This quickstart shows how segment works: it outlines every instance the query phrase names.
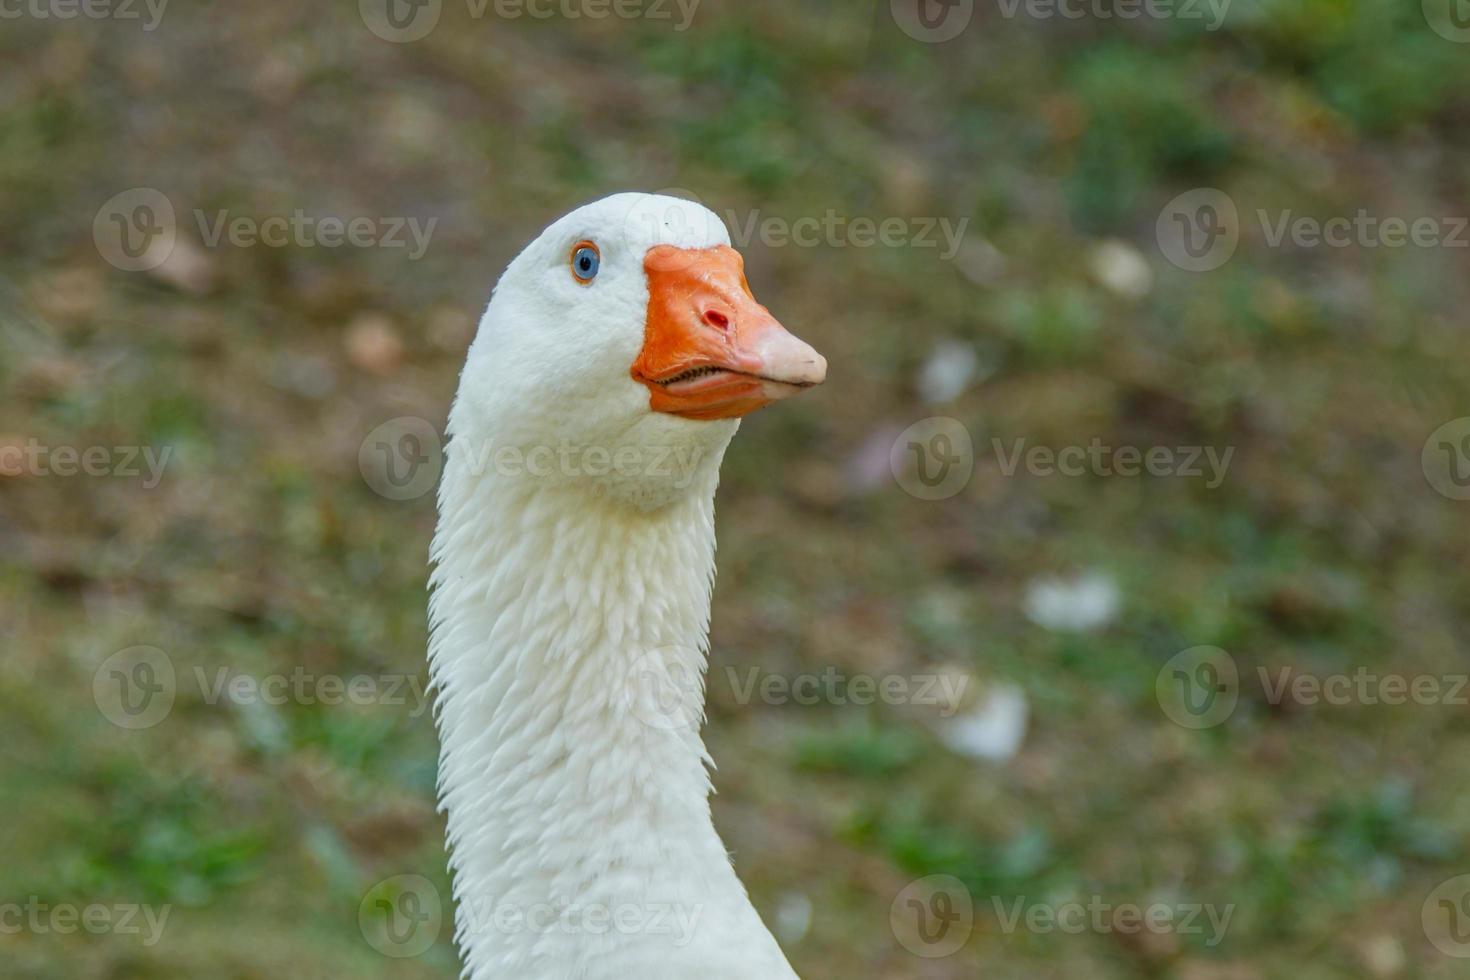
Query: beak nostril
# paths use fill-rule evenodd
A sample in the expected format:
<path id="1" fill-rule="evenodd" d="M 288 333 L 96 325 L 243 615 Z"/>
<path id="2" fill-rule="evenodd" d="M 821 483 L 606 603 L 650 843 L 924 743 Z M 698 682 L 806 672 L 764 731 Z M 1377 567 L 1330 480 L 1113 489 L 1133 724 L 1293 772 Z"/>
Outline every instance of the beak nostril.
<path id="1" fill-rule="evenodd" d="M 729 330 L 729 317 L 724 313 L 715 309 L 709 309 L 704 311 L 702 318 L 704 322 L 720 330 Z"/>

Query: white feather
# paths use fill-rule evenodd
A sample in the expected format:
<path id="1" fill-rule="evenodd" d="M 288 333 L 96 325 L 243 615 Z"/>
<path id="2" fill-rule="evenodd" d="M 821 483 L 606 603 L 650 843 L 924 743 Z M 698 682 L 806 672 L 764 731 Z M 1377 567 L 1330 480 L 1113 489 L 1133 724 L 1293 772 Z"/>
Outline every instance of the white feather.
<path id="1" fill-rule="evenodd" d="M 720 219 L 696 204 L 652 195 L 618 195 L 579 209 L 551 226 L 509 265 L 479 326 L 449 419 L 447 461 L 439 496 L 440 518 L 432 549 L 430 668 L 438 699 L 441 805 L 447 815 L 458 941 L 470 980 L 623 980 L 628 977 L 715 980 L 794 980 L 795 974 L 752 906 L 711 823 L 707 754 L 696 726 L 661 722 L 647 713 L 649 674 L 660 676 L 694 718 L 700 718 L 714 565 L 713 500 L 721 458 L 739 423 L 694 421 L 649 411 L 647 392 L 628 373 L 642 343 L 648 295 L 642 257 L 653 244 L 706 247 L 730 242 Z M 537 475 L 501 462 L 548 449 L 566 459 L 596 447 L 638 463 L 607 474 L 560 463 Z M 566 266 L 571 248 L 583 238 L 599 243 L 603 267 L 590 287 L 576 284 Z M 538 928 L 561 909 L 578 910 L 584 921 Z"/>

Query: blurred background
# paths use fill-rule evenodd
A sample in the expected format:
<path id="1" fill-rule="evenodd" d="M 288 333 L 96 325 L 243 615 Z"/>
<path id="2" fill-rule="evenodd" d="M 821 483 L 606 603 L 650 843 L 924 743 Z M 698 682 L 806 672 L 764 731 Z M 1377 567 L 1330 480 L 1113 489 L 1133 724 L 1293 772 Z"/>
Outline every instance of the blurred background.
<path id="1" fill-rule="evenodd" d="M 1245 980 L 1470 976 L 1470 742 L 1467 533 L 1470 489 L 1470 10 L 1456 0 L 1247 0 L 1194 2 L 647 0 L 609 9 L 595 2 L 92 3 L 0 3 L 0 885 L 0 974 L 8 978 L 453 978 L 459 969 L 446 925 L 406 957 L 358 914 L 394 875 L 422 875 L 447 898 L 432 722 L 421 701 L 432 493 L 383 484 L 369 434 L 416 418 L 441 427 L 475 323 L 504 264 L 556 216 L 615 190 L 681 188 L 726 217 L 760 299 L 832 363 L 822 390 L 747 420 L 723 467 L 707 740 L 718 764 L 715 818 L 757 906 L 804 977 Z M 398 680 L 364 703 L 219 695 L 219 677 Z M 855 677 L 946 680 L 963 701 L 853 704 Z M 969 906 L 938 949 L 900 921 L 914 887 Z M 750 676 L 837 678 L 816 703 L 740 694 Z M 1163 907 L 1172 927 L 1128 930 L 1119 909 Z M 1101 905 L 1079 928 L 1045 928 L 1045 915 Z M 45 910 L 98 906 L 94 931 Z M 1438 685 L 1393 704 L 1391 678 Z"/>

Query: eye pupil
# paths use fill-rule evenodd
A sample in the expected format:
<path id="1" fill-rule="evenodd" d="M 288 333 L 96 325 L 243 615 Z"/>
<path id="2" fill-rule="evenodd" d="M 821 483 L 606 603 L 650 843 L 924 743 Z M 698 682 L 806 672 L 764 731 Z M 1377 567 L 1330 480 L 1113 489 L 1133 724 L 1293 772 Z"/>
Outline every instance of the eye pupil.
<path id="1" fill-rule="evenodd" d="M 575 250 L 572 261 L 572 269 L 577 279 L 585 283 L 591 281 L 598 273 L 600 266 L 600 256 L 596 247 L 590 244 L 585 244 Z"/>

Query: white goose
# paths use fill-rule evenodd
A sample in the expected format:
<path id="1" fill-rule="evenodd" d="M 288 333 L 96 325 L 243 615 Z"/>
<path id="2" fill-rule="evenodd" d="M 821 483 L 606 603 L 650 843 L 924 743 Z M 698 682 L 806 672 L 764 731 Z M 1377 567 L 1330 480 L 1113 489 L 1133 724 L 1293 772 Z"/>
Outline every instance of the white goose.
<path id="1" fill-rule="evenodd" d="M 582 207 L 553 224 L 507 267 L 478 328 L 448 422 L 449 441 L 433 549 L 430 662 L 438 699 L 441 805 L 447 814 L 458 940 L 469 980 L 794 980 L 796 975 L 752 906 L 710 819 L 708 757 L 698 731 L 714 569 L 713 501 L 721 458 L 743 414 L 823 381 L 826 362 L 753 299 L 723 222 L 698 204 L 662 196 L 621 194 Z"/>

